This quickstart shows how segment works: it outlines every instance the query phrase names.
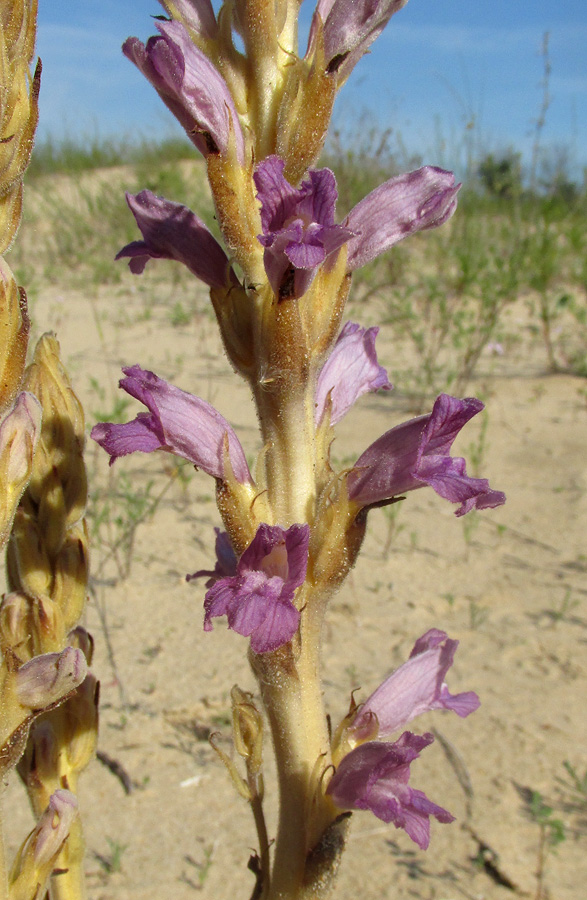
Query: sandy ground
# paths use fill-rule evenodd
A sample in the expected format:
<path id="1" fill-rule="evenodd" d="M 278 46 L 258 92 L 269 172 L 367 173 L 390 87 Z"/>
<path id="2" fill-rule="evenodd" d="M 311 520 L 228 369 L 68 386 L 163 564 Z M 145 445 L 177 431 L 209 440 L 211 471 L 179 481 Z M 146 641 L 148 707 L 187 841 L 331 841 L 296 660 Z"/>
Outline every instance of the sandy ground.
<path id="1" fill-rule="evenodd" d="M 390 544 L 390 522 L 382 510 L 372 511 L 362 557 L 330 609 L 324 643 L 324 690 L 334 723 L 346 712 L 351 690 L 360 686 L 363 699 L 409 653 L 415 639 L 431 627 L 440 627 L 461 642 L 450 680 L 451 691 L 475 689 L 483 701 L 479 711 L 466 720 L 440 713 L 412 724 L 417 731 L 436 729 L 437 741 L 412 768 L 412 783 L 458 816 L 453 826 L 433 824 L 430 849 L 423 853 L 405 835 L 366 813 L 356 814 L 336 893 L 341 900 L 411 897 L 420 900 L 505 900 L 515 895 L 555 900 L 582 900 L 587 882 L 587 801 L 577 805 L 565 784 L 564 760 L 582 774 L 586 769 L 587 516 L 587 410 L 584 379 L 543 375 L 542 353 L 525 331 L 520 311 L 515 355 L 483 360 L 481 374 L 469 392 L 486 398 L 489 418 L 482 473 L 509 497 L 506 507 L 482 513 L 469 529 L 431 489 L 410 494 L 399 512 Z M 186 584 L 184 574 L 212 564 L 213 526 L 219 524 L 210 479 L 198 472 L 185 484 L 172 484 L 153 518 L 137 528 L 129 576 L 123 579 L 98 544 L 92 551 L 97 593 L 87 610 L 87 625 L 96 637 L 95 671 L 102 683 L 100 750 L 126 770 L 134 789 L 126 796 L 119 780 L 97 760 L 82 778 L 81 801 L 86 830 L 89 900 L 170 900 L 248 898 L 253 885 L 245 866 L 256 840 L 251 816 L 206 739 L 211 731 L 220 731 L 229 743 L 229 691 L 234 683 L 254 691 L 244 639 L 219 624 L 207 635 L 202 630 L 203 585 Z M 36 331 L 56 329 L 75 385 L 89 411 L 111 408 L 120 365 L 139 363 L 214 403 L 234 425 L 249 455 L 257 451 L 256 421 L 244 385 L 229 371 L 203 294 L 189 323 L 172 328 L 167 311 L 176 299 L 170 286 L 125 275 L 119 287 L 82 292 L 39 291 L 32 304 Z M 352 459 L 383 431 L 412 414 L 399 380 L 392 394 L 363 398 L 338 428 L 334 454 L 338 460 Z M 547 856 L 539 884 L 540 827 L 528 812 L 531 792 L 538 791 L 565 825 L 567 839 Z M 156 492 L 164 486 L 170 458 L 162 455 L 118 462 L 138 492 L 153 478 Z M 32 824 L 20 785 L 12 776 L 8 792 L 8 845 L 12 849 Z M 108 478 L 105 454 L 89 446 L 88 465 L 96 484 Z M 385 327 L 380 334 L 379 359 L 393 369 L 398 350 Z M 275 823 L 274 777 L 269 763 L 266 800 L 271 834 Z M 476 422 L 469 424 L 456 449 L 464 453 L 480 432 Z M 353 318 L 367 325 L 377 320 L 376 310 L 353 310 Z M 91 378 L 105 386 L 106 396 L 99 399 Z"/>

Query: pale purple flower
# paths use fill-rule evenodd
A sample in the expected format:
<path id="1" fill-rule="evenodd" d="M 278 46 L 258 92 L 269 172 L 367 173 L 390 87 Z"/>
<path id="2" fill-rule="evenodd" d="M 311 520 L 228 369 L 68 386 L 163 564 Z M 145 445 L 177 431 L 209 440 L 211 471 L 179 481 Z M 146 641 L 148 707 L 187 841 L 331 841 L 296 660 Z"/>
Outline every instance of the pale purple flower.
<path id="1" fill-rule="evenodd" d="M 446 675 L 453 662 L 455 653 L 459 642 L 448 638 L 446 633 L 438 629 L 430 629 L 415 643 L 408 660 L 389 676 L 360 707 L 349 728 L 349 733 L 358 739 L 363 739 L 373 733 L 373 726 L 377 726 L 377 737 L 386 737 L 397 731 L 420 714 L 434 710 L 452 710 L 463 719 L 479 707 L 479 697 L 472 691 L 451 695 L 445 682 Z"/>
<path id="2" fill-rule="evenodd" d="M 184 458 L 215 478 L 223 480 L 227 475 L 225 470 L 227 457 L 237 482 L 253 483 L 241 444 L 233 429 L 220 413 L 205 401 L 171 385 L 153 373 L 136 366 L 123 368 L 125 377 L 118 383 L 126 392 L 137 399 L 149 409 L 149 413 L 139 413 L 133 421 L 125 424 L 99 423 L 92 428 L 91 437 L 109 453 L 111 465 L 118 457 L 138 451 L 147 453 L 162 449 Z"/>
<path id="3" fill-rule="evenodd" d="M 299 189 L 291 185 L 283 176 L 285 162 L 276 156 L 270 156 L 260 163 L 253 176 L 261 205 L 262 234 L 257 237 L 265 248 L 264 263 L 270 284 L 280 299 L 299 298 L 307 291 L 319 267 L 351 237 L 352 232 L 334 222 L 337 193 L 334 175 L 329 169 L 311 170 Z"/>
<path id="4" fill-rule="evenodd" d="M 406 492 L 429 485 L 442 497 L 461 506 L 454 512 L 458 517 L 474 509 L 494 508 L 505 503 L 505 494 L 490 488 L 487 479 L 467 477 L 465 459 L 450 457 L 450 450 L 458 433 L 469 420 L 485 407 L 479 400 L 472 398 L 461 400 L 442 393 L 436 400 L 431 414 L 414 418 L 386 432 L 360 456 L 348 477 L 349 498 L 363 507 L 383 503 Z"/>
<path id="5" fill-rule="evenodd" d="M 46 866 L 57 855 L 68 836 L 72 826 L 79 813 L 77 797 L 67 789 L 58 789 L 50 795 L 48 805 L 41 815 L 37 824 L 29 839 L 34 848 L 34 861 L 37 867 Z"/>
<path id="6" fill-rule="evenodd" d="M 354 233 L 348 244 L 348 266 L 350 271 L 363 266 L 394 245 L 411 234 L 440 226 L 452 216 L 457 206 L 457 194 L 462 185 L 456 184 L 453 173 L 431 166 L 426 166 L 390 179 L 370 193 L 352 209 L 342 224 Z"/>
<path id="7" fill-rule="evenodd" d="M 262 523 L 250 544 L 239 559 L 234 574 L 217 578 L 206 593 L 204 629 L 208 631 L 212 629 L 211 618 L 227 615 L 228 627 L 243 635 L 251 637 L 251 649 L 256 653 L 265 653 L 276 649 L 291 640 L 298 628 L 300 613 L 293 601 L 295 592 L 305 579 L 307 566 L 309 535 L 309 525 L 293 525 L 287 529 Z"/>
<path id="8" fill-rule="evenodd" d="M 404 6 L 408 0 L 319 0 L 313 18 L 309 37 L 308 52 L 311 53 L 321 20 L 324 25 L 324 47 L 327 70 L 337 74 L 339 83 L 346 79 L 356 64 L 383 30 L 392 15 Z"/>
<path id="9" fill-rule="evenodd" d="M 318 377 L 315 398 L 315 421 L 318 426 L 325 415 L 328 402 L 330 402 L 330 425 L 338 423 L 360 396 L 367 392 L 381 390 L 390 390 L 392 386 L 389 382 L 385 368 L 379 365 L 375 348 L 375 340 L 379 331 L 378 327 L 364 328 L 355 323 L 347 322 L 343 328 L 331 353 L 321 370 Z"/>
<path id="10" fill-rule="evenodd" d="M 357 809 L 370 810 L 383 821 L 404 829 L 413 841 L 422 849 L 428 848 L 430 836 L 429 816 L 434 816 L 440 823 L 450 823 L 455 819 L 448 811 L 430 801 L 424 793 L 409 786 L 410 765 L 433 740 L 432 734 L 427 733 L 421 736 L 406 732 L 395 743 L 371 742 L 360 745 L 343 758 L 329 784 L 327 790 L 336 806 L 343 810 Z"/>
<path id="11" fill-rule="evenodd" d="M 210 588 L 214 584 L 222 577 L 236 575 L 238 560 L 231 543 L 228 533 L 215 528 L 216 537 L 215 542 L 216 563 L 213 570 L 201 569 L 190 575 L 185 576 L 188 582 L 207 575 L 208 579 L 205 583 L 206 588 Z"/>
<path id="12" fill-rule="evenodd" d="M 224 288 L 231 283 L 236 284 L 237 280 L 224 251 L 201 219 L 185 206 L 156 196 L 148 190 L 144 190 L 135 195 L 126 194 L 127 201 L 142 234 L 144 240 L 131 242 L 118 252 L 116 259 L 128 257 L 130 270 L 135 274 L 141 274 L 150 259 L 164 258 L 181 262 L 195 275 L 210 287 Z"/>
<path id="13" fill-rule="evenodd" d="M 348 270 L 352 271 L 368 262 L 410 234 L 438 226 L 447 220 L 456 209 L 456 195 L 461 185 L 455 185 L 453 174 L 431 166 L 389 180 L 365 197 L 350 213 L 340 226 L 334 222 L 337 193 L 334 175 L 329 169 L 311 170 L 298 190 L 283 177 L 284 162 L 275 155 L 261 161 L 254 175 L 258 198 L 261 202 L 261 218 L 263 233 L 257 237 L 265 248 L 264 263 L 269 282 L 280 300 L 301 297 L 309 288 L 319 267 L 333 263 L 341 246 L 348 242 Z"/>
<path id="14" fill-rule="evenodd" d="M 155 88 L 164 102 L 186 131 L 190 139 L 205 157 L 210 153 L 226 154 L 232 132 L 239 164 L 245 164 L 244 140 L 235 105 L 227 85 L 216 67 L 192 41 L 184 25 L 177 21 L 156 21 L 156 25 L 161 35 L 149 37 L 146 45 L 136 38 L 128 38 L 123 47 L 123 52 L 139 69 Z"/>
<path id="15" fill-rule="evenodd" d="M 68 646 L 61 652 L 48 653 L 33 657 L 16 671 L 16 697 L 22 705 L 31 709 L 41 709 L 57 702 L 81 684 L 87 674 L 87 664 L 83 651 Z"/>
<path id="16" fill-rule="evenodd" d="M 424 793 L 409 787 L 410 764 L 433 739 L 431 733 L 420 736 L 405 731 L 396 742 L 388 743 L 371 740 L 372 737 L 386 737 L 402 728 L 418 715 L 434 710 L 451 710 L 464 718 L 479 708 L 479 700 L 474 691 L 451 695 L 445 682 L 446 673 L 452 665 L 458 642 L 447 637 L 446 633 L 437 629 L 431 629 L 416 641 L 408 661 L 391 674 L 359 708 L 345 731 L 347 740 L 361 743 L 347 754 L 339 764 L 327 790 L 340 809 L 368 809 L 381 819 L 405 830 L 423 850 L 429 844 L 429 816 L 434 816 L 441 822 L 453 822 L 453 815 L 429 800 Z"/>

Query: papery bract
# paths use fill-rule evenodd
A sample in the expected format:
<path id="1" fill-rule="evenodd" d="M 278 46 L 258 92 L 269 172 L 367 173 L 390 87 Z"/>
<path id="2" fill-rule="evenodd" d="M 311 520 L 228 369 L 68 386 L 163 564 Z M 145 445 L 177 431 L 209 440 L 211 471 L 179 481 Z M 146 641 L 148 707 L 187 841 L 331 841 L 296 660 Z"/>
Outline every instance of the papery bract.
<path id="1" fill-rule="evenodd" d="M 334 175 L 329 169 L 311 170 L 298 190 L 283 177 L 284 161 L 274 155 L 260 162 L 253 177 L 258 191 L 257 196 L 261 203 L 261 218 L 263 233 L 257 237 L 265 248 L 264 263 L 269 281 L 274 291 L 281 299 L 298 298 L 308 290 L 318 268 L 351 237 L 352 231 L 334 223 L 337 193 Z"/>
<path id="2" fill-rule="evenodd" d="M 451 695 L 445 682 L 446 675 L 453 662 L 455 653 L 459 642 L 448 638 L 445 632 L 438 629 L 430 629 L 415 643 L 408 660 L 389 676 L 360 707 L 348 730 L 349 734 L 358 740 L 371 735 L 375 718 L 377 726 L 377 737 L 388 736 L 402 728 L 418 715 L 434 710 L 451 710 L 461 717 L 465 717 L 479 708 L 479 699 L 474 692 L 465 692 L 455 695 Z"/>
<path id="3" fill-rule="evenodd" d="M 200 218 L 185 206 L 156 196 L 148 190 L 144 190 L 135 195 L 126 194 L 126 199 L 144 239 L 131 242 L 118 252 L 116 259 L 129 257 L 129 267 L 134 274 L 141 274 L 150 259 L 171 259 L 181 262 L 195 275 L 210 287 L 224 288 L 231 282 L 236 283 L 236 277 L 222 248 Z"/>
<path id="4" fill-rule="evenodd" d="M 90 435 L 109 453 L 111 465 L 118 457 L 134 452 L 151 452 L 162 449 L 188 460 L 211 476 L 223 480 L 227 478 L 226 463 L 228 457 L 234 478 L 241 483 L 253 483 L 241 444 L 233 429 L 220 413 L 203 400 L 167 383 L 156 375 L 136 365 L 123 369 L 125 376 L 118 384 L 128 393 L 148 407 L 149 413 L 139 413 L 134 420 L 126 424 L 100 423 L 94 426 Z"/>
<path id="5" fill-rule="evenodd" d="M 227 85 L 216 67 L 200 49 L 194 45 L 186 29 L 179 21 L 157 21 L 156 25 L 161 35 L 148 38 L 146 46 L 137 38 L 129 37 L 123 46 L 123 52 L 139 69 L 156 89 L 163 101 L 187 132 L 188 136 L 204 156 L 219 152 L 224 155 L 228 152 L 230 140 L 232 133 L 239 164 L 245 163 L 244 140 L 235 105 Z"/>
<path id="6" fill-rule="evenodd" d="M 315 421 L 318 425 L 324 417 L 328 401 L 330 402 L 330 425 L 339 422 L 354 403 L 362 394 L 372 391 L 392 389 L 385 368 L 378 364 L 375 348 L 375 340 L 379 331 L 377 327 L 365 328 L 348 321 L 343 328 L 331 353 L 318 375 L 315 399 Z"/>
<path id="7" fill-rule="evenodd" d="M 242 635 L 251 637 L 251 649 L 256 653 L 265 653 L 276 649 L 291 640 L 299 624 L 300 613 L 293 602 L 294 593 L 306 577 L 309 536 L 309 525 L 292 525 L 287 529 L 262 523 L 251 543 L 240 557 L 234 575 L 216 579 L 206 594 L 204 630 L 212 630 L 211 618 L 226 615 L 229 627 Z"/>
<path id="8" fill-rule="evenodd" d="M 428 733 L 421 736 L 406 732 L 395 743 L 387 743 L 375 741 L 360 745 L 344 757 L 328 785 L 327 793 L 341 810 L 355 809 L 370 810 L 383 821 L 404 829 L 411 838 L 424 850 L 428 847 L 430 835 L 429 817 L 434 816 L 439 822 L 446 823 L 454 821 L 454 817 L 446 810 L 430 801 L 423 792 L 409 786 L 410 763 L 418 757 L 421 751 L 433 741 L 433 735 Z"/>
<path id="9" fill-rule="evenodd" d="M 505 494 L 491 489 L 487 480 L 467 476 L 464 459 L 450 457 L 450 450 L 458 433 L 467 422 L 485 407 L 480 401 L 473 398 L 461 400 L 442 393 L 436 400 L 431 414 L 415 418 L 388 431 L 376 441 L 360 456 L 348 478 L 349 498 L 363 507 L 384 502 L 403 493 L 428 485 L 442 497 L 460 505 L 455 514 L 460 516 L 474 509 L 494 508 L 505 503 Z"/>
<path id="10" fill-rule="evenodd" d="M 440 226 L 451 217 L 457 206 L 457 195 L 461 184 L 456 184 L 453 173 L 434 167 L 427 166 L 390 179 L 370 193 L 352 209 L 342 224 L 354 233 L 348 244 L 348 266 L 350 271 L 363 266 L 411 234 Z"/>

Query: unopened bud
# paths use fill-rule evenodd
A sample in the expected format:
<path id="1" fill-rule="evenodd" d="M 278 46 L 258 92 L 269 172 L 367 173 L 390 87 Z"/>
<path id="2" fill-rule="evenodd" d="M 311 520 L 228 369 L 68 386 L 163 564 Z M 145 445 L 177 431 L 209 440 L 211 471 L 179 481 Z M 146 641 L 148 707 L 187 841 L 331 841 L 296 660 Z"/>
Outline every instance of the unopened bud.
<path id="1" fill-rule="evenodd" d="M 0 646 L 9 647 L 12 652 L 19 658 L 21 662 L 25 662 L 30 656 L 28 649 L 30 634 L 29 615 L 30 605 L 28 599 L 21 593 L 16 592 L 5 595 L 0 606 Z"/>
<path id="2" fill-rule="evenodd" d="M 94 640 L 91 634 L 86 629 L 81 626 L 77 626 L 68 634 L 68 644 L 72 647 L 82 650 L 88 664 L 91 665 L 94 649 Z"/>
<path id="3" fill-rule="evenodd" d="M 16 674 L 16 694 L 21 705 L 33 709 L 41 709 L 59 701 L 83 681 L 87 673 L 87 666 L 83 651 L 68 647 L 60 653 L 50 653 L 35 657 L 20 668 Z"/>
<path id="4" fill-rule="evenodd" d="M 2 336 L 0 347 L 0 412 L 4 411 L 13 402 L 22 380 L 25 364 L 30 323 L 27 312 L 26 296 L 23 290 L 18 288 L 12 272 L 4 260 L 0 258 L 0 332 Z M 2 230 L 0 216 L 0 235 Z"/>
<path id="5" fill-rule="evenodd" d="M 51 795 L 48 807 L 42 815 L 34 832 L 31 841 L 34 848 L 34 859 L 37 866 L 41 867 L 49 863 L 59 852 L 69 834 L 72 825 L 78 814 L 78 805 L 76 797 L 68 790 L 58 789 Z"/>
<path id="6" fill-rule="evenodd" d="M 0 538 L 3 544 L 8 536 L 17 505 L 31 475 L 34 451 L 40 434 L 41 418 L 41 408 L 35 397 L 31 394 L 23 392 L 18 397 L 13 407 L 0 426 L 0 514 Z"/>
<path id="7" fill-rule="evenodd" d="M 251 694 L 241 690 L 238 686 L 234 686 L 231 691 L 233 726 L 233 736 L 235 748 L 241 757 L 246 760 L 248 773 L 255 776 L 261 771 L 262 763 L 263 718 L 260 712 L 255 705 Z"/>

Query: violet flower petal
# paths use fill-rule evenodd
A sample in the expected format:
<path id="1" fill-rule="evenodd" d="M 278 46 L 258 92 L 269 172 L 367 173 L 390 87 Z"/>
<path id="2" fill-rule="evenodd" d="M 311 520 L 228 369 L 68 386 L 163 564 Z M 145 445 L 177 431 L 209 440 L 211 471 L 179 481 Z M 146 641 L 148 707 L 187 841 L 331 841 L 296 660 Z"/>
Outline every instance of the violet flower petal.
<path id="1" fill-rule="evenodd" d="M 416 735 L 406 731 L 395 743 L 370 742 L 360 745 L 343 758 L 329 784 L 327 790 L 333 801 L 341 810 L 360 809 L 370 810 L 383 821 L 404 829 L 410 837 L 422 850 L 428 847 L 430 834 L 429 817 L 434 816 L 439 822 L 446 823 L 454 821 L 454 817 L 446 810 L 430 801 L 424 793 L 409 786 L 410 766 L 424 748 L 433 742 L 432 734 Z"/>
<path id="2" fill-rule="evenodd" d="M 461 717 L 466 717 L 481 705 L 478 696 L 473 692 L 466 692 L 455 695 L 449 693 L 445 680 L 448 670 L 452 665 L 458 642 L 447 638 L 446 633 L 437 629 L 430 629 L 416 643 L 408 660 L 389 676 L 361 706 L 348 731 L 360 740 L 371 731 L 373 716 L 377 717 L 379 727 L 378 737 L 388 736 L 403 727 L 418 715 L 436 709 L 452 710 Z"/>
<path id="3" fill-rule="evenodd" d="M 244 140 L 235 105 L 227 85 L 217 69 L 204 53 L 193 43 L 184 25 L 177 21 L 159 21 L 155 23 L 161 35 L 150 37 L 145 46 L 136 38 L 130 38 L 123 44 L 123 52 L 139 69 L 155 88 L 164 102 L 186 131 L 191 141 L 205 156 L 212 151 L 226 154 L 232 125 L 239 164 L 244 164 Z"/>
<path id="4" fill-rule="evenodd" d="M 318 426 L 324 417 L 329 396 L 331 398 L 330 425 L 338 423 L 360 396 L 367 392 L 381 390 L 389 390 L 393 387 L 389 382 L 385 368 L 378 364 L 374 341 L 379 331 L 378 327 L 364 328 L 352 322 L 346 322 L 329 357 L 319 373 L 315 397 L 315 422 Z"/>
<path id="5" fill-rule="evenodd" d="M 217 479 L 225 479 L 225 453 L 227 449 L 234 476 L 241 483 L 253 483 L 242 447 L 235 432 L 223 416 L 208 403 L 168 383 L 154 374 L 136 365 L 123 369 L 125 376 L 118 384 L 129 394 L 147 406 L 149 414 L 139 413 L 134 421 L 124 424 L 100 423 L 94 426 L 90 436 L 109 453 L 111 465 L 118 457 L 137 451 L 146 452 L 164 449 L 187 460 Z"/>
<path id="6" fill-rule="evenodd" d="M 457 202 L 456 197 L 461 184 L 455 185 L 454 174 L 435 167 L 426 166 L 417 170 L 392 178 L 370 193 L 352 209 L 343 224 L 355 233 L 348 243 L 348 266 L 351 271 L 366 264 L 410 234 L 442 225 L 455 212 Z"/>
<path id="7" fill-rule="evenodd" d="M 487 479 L 470 478 L 466 474 L 464 460 L 450 457 L 449 453 L 455 438 L 466 422 L 484 408 L 480 401 L 473 398 L 461 400 L 442 393 L 436 400 L 431 414 L 415 418 L 396 427 L 385 433 L 360 456 L 348 478 L 349 497 L 363 507 L 382 502 L 428 484 L 443 498 L 461 504 L 454 514 L 460 516 L 475 508 L 480 509 L 497 507 L 505 502 L 505 494 L 490 489 Z"/>
<path id="8" fill-rule="evenodd" d="M 210 588 L 213 584 L 221 578 L 227 576 L 232 576 L 236 574 L 238 561 L 230 540 L 228 533 L 222 531 L 216 527 L 215 529 L 216 537 L 215 544 L 216 562 L 213 570 L 199 570 L 192 574 L 186 576 L 186 581 L 191 581 L 204 576 L 208 576 L 208 580 L 205 583 L 206 588 Z"/>
<path id="9" fill-rule="evenodd" d="M 257 238 L 265 248 L 264 263 L 268 279 L 275 293 L 282 298 L 299 298 L 307 291 L 320 265 L 353 236 L 350 230 L 334 223 L 335 207 L 337 197 L 336 182 L 333 174 L 329 169 L 311 170 L 299 189 L 292 186 L 283 176 L 285 162 L 276 156 L 270 156 L 260 163 L 253 176 L 261 205 L 261 221 L 263 232 Z"/>
<path id="10" fill-rule="evenodd" d="M 319 0 L 313 18 L 307 47 L 311 49 L 318 27 L 319 18 L 324 24 L 324 40 L 327 68 L 337 73 L 340 81 L 344 81 L 362 56 L 366 53 L 369 47 L 384 29 L 392 15 L 404 6 L 407 0 Z"/>
<path id="11" fill-rule="evenodd" d="M 116 259 L 130 257 L 129 266 L 134 275 L 141 273 L 149 259 L 163 258 L 179 261 L 208 286 L 220 288 L 226 287 L 230 280 L 236 284 L 236 277 L 222 248 L 201 219 L 185 206 L 154 195 L 151 191 L 144 190 L 135 195 L 126 194 L 127 201 L 142 234 L 144 241 L 133 241 L 118 252 Z"/>
<path id="12" fill-rule="evenodd" d="M 251 649 L 256 653 L 270 652 L 290 641 L 298 628 L 300 614 L 293 602 L 294 591 L 303 583 L 306 574 L 309 538 L 309 525 L 294 525 L 285 530 L 280 527 L 262 524 L 251 543 L 238 562 L 235 574 L 215 579 L 206 594 L 204 605 L 205 611 L 204 630 L 212 630 L 211 618 L 227 615 L 228 627 L 243 635 L 251 637 Z"/>

